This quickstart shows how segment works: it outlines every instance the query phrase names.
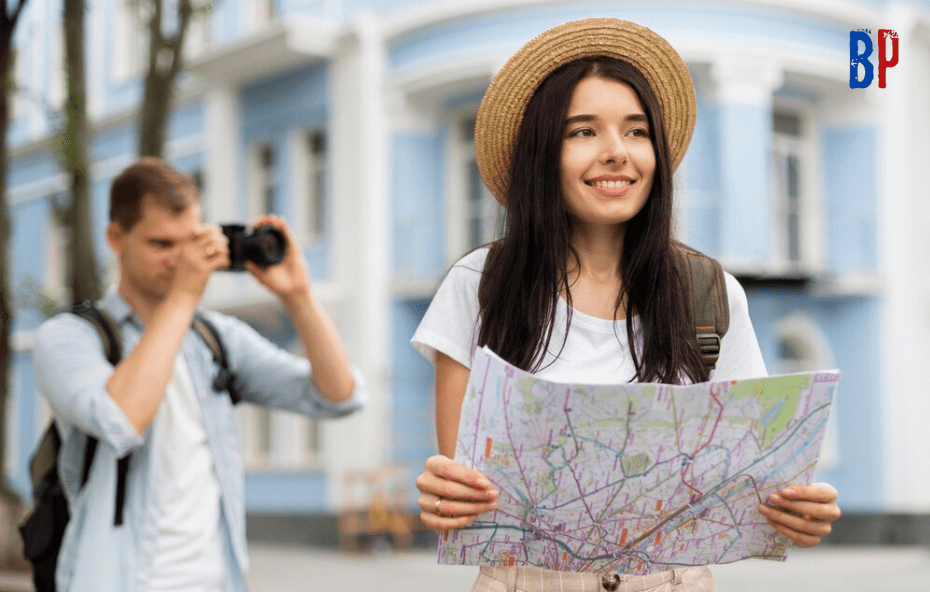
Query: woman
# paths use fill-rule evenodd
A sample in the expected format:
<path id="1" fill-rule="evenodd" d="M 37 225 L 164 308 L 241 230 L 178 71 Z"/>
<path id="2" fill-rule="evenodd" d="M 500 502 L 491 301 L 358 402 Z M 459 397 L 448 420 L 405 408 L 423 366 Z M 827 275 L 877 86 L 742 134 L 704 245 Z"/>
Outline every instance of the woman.
<path id="1" fill-rule="evenodd" d="M 483 474 L 453 462 L 461 406 L 475 347 L 486 345 L 509 363 L 553 381 L 597 383 L 644 382 L 682 383 L 763 376 L 766 371 L 749 317 L 744 291 L 730 274 L 725 275 L 731 321 L 712 375 L 702 359 L 675 264 L 671 233 L 672 173 L 684 155 L 693 130 L 696 110 L 693 83 L 684 62 L 662 37 L 634 23 L 610 19 L 592 19 L 564 24 L 540 35 L 515 54 L 491 83 L 479 109 L 475 135 L 478 166 L 489 189 L 507 208 L 504 238 L 464 256 L 449 272 L 411 342 L 436 365 L 437 429 L 440 454 L 429 459 L 417 482 L 422 519 L 428 527 L 441 531 L 464 527 L 482 513 L 496 509 L 497 492 Z M 634 578 L 620 574 L 565 574 L 532 567 L 482 568 L 475 589 L 548 590 L 557 582 L 556 589 L 617 589 L 624 580 L 628 590 L 713 590 L 712 579 L 706 567 L 671 570 Z M 835 490 L 827 485 L 795 485 L 774 494 L 759 509 L 772 526 L 800 546 L 817 545 L 839 515 Z"/>

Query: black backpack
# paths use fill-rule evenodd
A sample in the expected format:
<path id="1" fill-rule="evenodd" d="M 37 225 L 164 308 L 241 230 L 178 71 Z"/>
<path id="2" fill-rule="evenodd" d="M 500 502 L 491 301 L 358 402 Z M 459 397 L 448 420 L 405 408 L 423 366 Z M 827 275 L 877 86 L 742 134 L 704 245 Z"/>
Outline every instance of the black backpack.
<path id="1" fill-rule="evenodd" d="M 58 557 L 66 526 L 70 517 L 67 500 L 60 482 L 57 462 L 61 444 L 61 438 L 54 421 L 51 421 L 31 458 L 30 468 L 34 505 L 33 510 L 19 528 L 24 545 L 24 555 L 33 567 L 33 579 L 37 592 L 56 592 L 55 575 Z M 217 392 L 227 391 L 234 404 L 240 402 L 234 388 L 234 377 L 228 367 L 226 353 L 216 328 L 205 318 L 197 312 L 191 326 L 207 345 L 220 369 L 212 385 Z M 85 302 L 71 307 L 70 311 L 91 323 L 99 334 L 108 361 L 115 367 L 122 358 L 122 342 L 119 328 L 111 317 L 91 303 Z M 130 454 L 117 460 L 117 481 L 114 526 L 122 525 Z M 82 463 L 81 488 L 86 483 L 98 443 L 97 438 L 88 435 Z"/>

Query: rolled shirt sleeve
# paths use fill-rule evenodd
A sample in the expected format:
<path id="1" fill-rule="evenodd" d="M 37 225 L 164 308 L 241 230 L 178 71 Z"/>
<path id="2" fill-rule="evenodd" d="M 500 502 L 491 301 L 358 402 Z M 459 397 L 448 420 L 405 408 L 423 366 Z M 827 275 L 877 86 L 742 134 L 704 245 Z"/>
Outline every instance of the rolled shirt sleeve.
<path id="1" fill-rule="evenodd" d="M 353 390 L 349 398 L 342 401 L 334 401 L 323 396 L 311 379 L 312 371 L 309 361 L 305 358 L 283 350 L 262 336 L 249 325 L 236 318 L 207 311 L 205 315 L 220 331 L 228 358 L 229 367 L 235 378 L 235 389 L 243 401 L 292 411 L 319 418 L 336 418 L 345 416 L 362 408 L 367 401 L 368 396 L 363 376 L 358 368 L 352 366 Z"/>

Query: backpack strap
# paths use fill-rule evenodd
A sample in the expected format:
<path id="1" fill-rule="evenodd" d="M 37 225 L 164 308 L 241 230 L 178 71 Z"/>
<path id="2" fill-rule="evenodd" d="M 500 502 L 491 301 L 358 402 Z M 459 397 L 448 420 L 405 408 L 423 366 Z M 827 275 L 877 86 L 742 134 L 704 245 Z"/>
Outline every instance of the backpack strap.
<path id="1" fill-rule="evenodd" d="M 109 362 L 115 367 L 122 358 L 122 344 L 121 333 L 117 324 L 106 312 L 96 307 L 94 303 L 86 301 L 71 307 L 70 312 L 90 322 L 100 336 L 104 351 Z M 123 524 L 123 519 L 130 453 L 117 460 L 117 481 L 114 520 L 114 525 L 119 526 Z M 98 439 L 88 434 L 84 455 L 81 480 L 82 487 L 86 484 L 98 443 Z"/>
<path id="2" fill-rule="evenodd" d="M 53 420 L 45 431 L 30 459 L 30 470 L 33 498 L 37 500 L 43 498 L 47 489 L 52 486 L 53 482 L 57 483 L 58 477 L 57 473 L 52 470 L 57 465 L 57 456 L 61 446 L 61 438 L 56 425 Z"/>
<path id="3" fill-rule="evenodd" d="M 223 342 L 216 326 L 198 311 L 193 317 L 192 328 L 201 338 L 211 351 L 214 361 L 221 367 L 212 384 L 213 389 L 217 392 L 227 391 L 234 405 L 240 402 L 241 398 L 238 394 L 235 387 L 235 376 L 228 367 L 228 360 Z"/>
<path id="4" fill-rule="evenodd" d="M 90 322 L 98 333 L 104 348 L 104 352 L 109 362 L 115 367 L 122 358 L 122 342 L 121 333 L 118 326 L 110 315 L 96 307 L 94 303 L 87 301 L 72 305 L 70 312 Z"/>
<path id="5" fill-rule="evenodd" d="M 672 246 L 678 262 L 679 272 L 685 287 L 688 300 L 688 307 L 698 344 L 708 370 L 713 370 L 719 358 L 721 340 L 729 327 L 729 307 L 723 270 L 718 261 L 678 242 Z"/>

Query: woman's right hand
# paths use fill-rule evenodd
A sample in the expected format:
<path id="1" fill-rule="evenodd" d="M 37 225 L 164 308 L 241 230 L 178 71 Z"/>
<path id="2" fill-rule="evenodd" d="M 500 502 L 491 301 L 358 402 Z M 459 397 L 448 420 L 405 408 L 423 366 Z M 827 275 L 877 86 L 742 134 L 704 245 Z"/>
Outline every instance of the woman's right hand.
<path id="1" fill-rule="evenodd" d="M 429 529 L 441 531 L 463 528 L 473 522 L 480 514 L 497 509 L 498 492 L 488 478 L 480 472 L 466 467 L 443 455 L 435 455 L 426 460 L 423 473 L 416 478 L 416 485 L 420 493 L 418 504 L 421 510 L 421 520 Z"/>

